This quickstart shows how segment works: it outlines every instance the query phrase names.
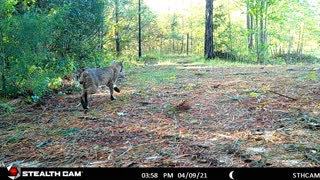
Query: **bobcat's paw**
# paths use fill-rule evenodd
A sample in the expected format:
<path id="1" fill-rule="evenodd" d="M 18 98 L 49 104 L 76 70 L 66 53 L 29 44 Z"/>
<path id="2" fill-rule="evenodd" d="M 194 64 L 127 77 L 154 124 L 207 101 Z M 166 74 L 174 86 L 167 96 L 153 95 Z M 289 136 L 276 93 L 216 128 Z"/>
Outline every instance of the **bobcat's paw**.
<path id="1" fill-rule="evenodd" d="M 113 96 L 112 95 L 110 99 L 112 100 L 110 101 L 115 101 L 117 99 Z"/>

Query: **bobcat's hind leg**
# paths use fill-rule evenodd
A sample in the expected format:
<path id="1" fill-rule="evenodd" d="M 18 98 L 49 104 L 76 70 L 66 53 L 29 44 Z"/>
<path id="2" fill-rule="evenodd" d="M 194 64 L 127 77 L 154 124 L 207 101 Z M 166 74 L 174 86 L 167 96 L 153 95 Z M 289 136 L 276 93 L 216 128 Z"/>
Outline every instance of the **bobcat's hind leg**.
<path id="1" fill-rule="evenodd" d="M 120 89 L 114 84 L 113 88 L 116 92 L 120 93 Z"/>

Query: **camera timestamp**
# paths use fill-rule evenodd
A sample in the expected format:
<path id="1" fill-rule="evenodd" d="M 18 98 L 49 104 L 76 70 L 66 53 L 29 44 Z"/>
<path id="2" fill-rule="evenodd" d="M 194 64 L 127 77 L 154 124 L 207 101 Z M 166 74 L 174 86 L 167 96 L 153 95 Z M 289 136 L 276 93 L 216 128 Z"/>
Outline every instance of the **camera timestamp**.
<path id="1" fill-rule="evenodd" d="M 148 173 L 144 172 L 145 173 L 141 173 L 141 178 L 144 179 L 157 179 L 159 176 L 160 175 L 156 172 L 152 172 Z"/>
<path id="2" fill-rule="evenodd" d="M 206 179 L 208 178 L 207 173 L 203 172 L 179 172 L 181 173 L 177 173 L 177 178 L 180 179 Z"/>
<path id="3" fill-rule="evenodd" d="M 149 173 L 144 172 L 142 173 L 141 174 L 141 178 L 144 179 L 187 179 L 208 179 L 208 177 L 207 173 L 203 172 L 147 172 Z"/>

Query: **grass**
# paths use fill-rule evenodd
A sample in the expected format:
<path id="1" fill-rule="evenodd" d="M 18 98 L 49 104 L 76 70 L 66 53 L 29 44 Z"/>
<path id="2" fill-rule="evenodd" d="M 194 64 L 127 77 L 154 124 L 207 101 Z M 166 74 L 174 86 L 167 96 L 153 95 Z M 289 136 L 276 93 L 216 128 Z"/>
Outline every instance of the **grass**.
<path id="1" fill-rule="evenodd" d="M 73 136 L 77 134 L 80 130 L 79 128 L 69 128 L 67 129 L 57 129 L 50 132 L 51 135 L 68 136 Z"/>
<path id="2" fill-rule="evenodd" d="M 176 70 L 173 68 L 168 68 L 165 72 L 159 71 L 144 71 L 143 69 L 139 69 L 142 71 L 137 71 L 135 74 L 135 76 L 131 76 L 129 80 L 130 81 L 135 84 L 144 85 L 147 83 L 149 85 L 159 84 L 166 83 L 170 82 L 175 81 L 177 74 Z"/>

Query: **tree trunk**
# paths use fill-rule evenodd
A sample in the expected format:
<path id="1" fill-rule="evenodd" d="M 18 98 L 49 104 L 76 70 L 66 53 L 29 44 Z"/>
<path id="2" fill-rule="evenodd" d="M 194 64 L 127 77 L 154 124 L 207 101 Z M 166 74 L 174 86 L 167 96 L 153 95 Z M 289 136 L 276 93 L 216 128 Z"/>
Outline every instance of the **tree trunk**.
<path id="1" fill-rule="evenodd" d="M 180 54 L 182 54 L 184 49 L 184 36 L 181 41 L 181 47 Z"/>
<path id="2" fill-rule="evenodd" d="M 263 34 L 264 30 L 264 23 L 262 15 L 262 8 L 264 7 L 261 7 L 260 15 L 261 16 L 259 21 L 260 25 L 259 36 L 260 34 L 259 41 L 260 39 L 259 45 L 260 43 L 259 52 L 260 50 L 259 55 L 259 64 L 263 63 L 264 59 L 264 33 Z M 261 2 L 261 6 L 262 6 L 263 2 Z"/>
<path id="3" fill-rule="evenodd" d="M 248 40 L 248 48 L 249 50 L 253 49 L 253 32 L 252 34 L 253 26 L 253 17 L 250 11 L 249 4 L 249 2 L 247 2 L 247 24 L 248 38 L 247 36 Z"/>
<path id="4" fill-rule="evenodd" d="M 5 63 L 6 65 L 5 61 L 5 57 L 1 57 L 3 61 L 2 72 L 2 84 L 3 94 L 5 98 L 6 96 L 6 92 L 7 94 L 6 89 L 6 85 L 5 70 Z"/>
<path id="5" fill-rule="evenodd" d="M 286 64 L 290 63 L 291 61 L 291 57 L 290 59 L 291 55 L 291 50 L 293 38 L 293 36 L 290 36 L 290 39 L 288 43 L 288 48 L 286 58 Z"/>
<path id="6" fill-rule="evenodd" d="M 3 96 L 6 97 L 6 79 L 5 75 L 6 61 L 6 56 L 4 52 L 3 54 L 3 50 L 0 45 L 0 57 L 2 60 L 2 84 Z M 0 31 L 0 40 L 2 44 L 4 42 L 2 42 L 3 40 L 2 31 Z"/>
<path id="7" fill-rule="evenodd" d="M 191 32 L 190 37 L 190 51 L 191 53 L 194 52 L 193 49 L 194 42 L 193 37 Z"/>
<path id="8" fill-rule="evenodd" d="M 229 45 L 227 47 L 228 49 L 227 50 L 228 52 L 232 52 L 233 50 L 233 40 L 232 33 L 231 29 L 232 30 L 231 15 L 230 11 L 230 7 L 228 7 L 228 39 Z M 230 3 L 230 1 L 227 2 Z"/>
<path id="9" fill-rule="evenodd" d="M 264 20 L 264 33 L 263 31 L 264 37 L 263 35 L 264 39 L 264 43 L 267 44 L 268 44 L 267 33 L 267 26 L 268 12 L 268 4 L 266 0 L 265 2 L 265 12 L 264 17 L 265 15 Z"/>
<path id="10" fill-rule="evenodd" d="M 159 51 L 161 54 L 161 50 L 163 49 L 163 35 L 164 37 L 163 32 L 161 32 L 160 37 L 160 46 Z"/>
<path id="11" fill-rule="evenodd" d="M 213 0 L 206 0 L 206 8 L 205 17 L 206 21 L 205 26 L 205 38 L 204 51 L 204 55 L 206 59 L 213 59 L 215 56 L 213 44 Z"/>
<path id="12" fill-rule="evenodd" d="M 262 0 L 260 6 L 261 4 L 260 11 L 260 63 L 264 63 L 264 62 L 266 55 L 266 23 L 267 17 L 266 1 L 264 0 Z"/>
<path id="13" fill-rule="evenodd" d="M 116 47 L 116 53 L 118 57 L 120 54 L 120 40 L 119 27 L 118 23 L 119 25 L 119 0 L 115 0 L 115 17 L 116 29 L 115 27 L 116 31 L 115 33 Z"/>
<path id="14" fill-rule="evenodd" d="M 257 59 L 257 63 L 260 64 L 260 48 L 259 33 L 259 13 L 256 13 L 255 16 L 255 43 L 256 51 Z"/>
<path id="15" fill-rule="evenodd" d="M 298 35 L 298 39 L 297 48 L 296 52 L 299 58 L 300 61 L 301 59 L 301 58 L 303 47 L 303 43 L 304 35 L 303 28 L 304 30 L 304 26 L 303 23 L 300 27 L 299 33 Z"/>
<path id="16" fill-rule="evenodd" d="M 138 49 L 139 53 L 138 51 L 139 57 L 139 59 L 142 55 L 142 51 L 141 42 L 141 0 L 139 0 L 138 5 L 139 19 L 138 17 L 139 31 L 139 36 L 138 34 L 139 38 L 138 36 L 139 40 L 138 39 L 139 42 L 139 51 Z"/>
<path id="17" fill-rule="evenodd" d="M 186 54 L 189 55 L 189 33 L 187 33 L 187 40 L 186 44 L 187 42 L 186 47 Z"/>
<path id="18" fill-rule="evenodd" d="M 98 27 L 98 40 L 99 38 L 98 44 L 99 42 L 98 46 L 98 49 L 101 51 L 103 51 L 104 39 L 104 24 L 103 20 L 101 21 L 100 22 L 100 23 Z M 103 19 L 104 11 L 105 8 L 103 7 L 102 10 L 99 11 L 100 15 L 99 13 L 100 17 L 99 18 Z M 104 6 L 104 4 L 102 5 Z"/>
<path id="19" fill-rule="evenodd" d="M 174 54 L 175 50 L 175 42 L 173 38 L 172 40 L 172 51 Z"/>

